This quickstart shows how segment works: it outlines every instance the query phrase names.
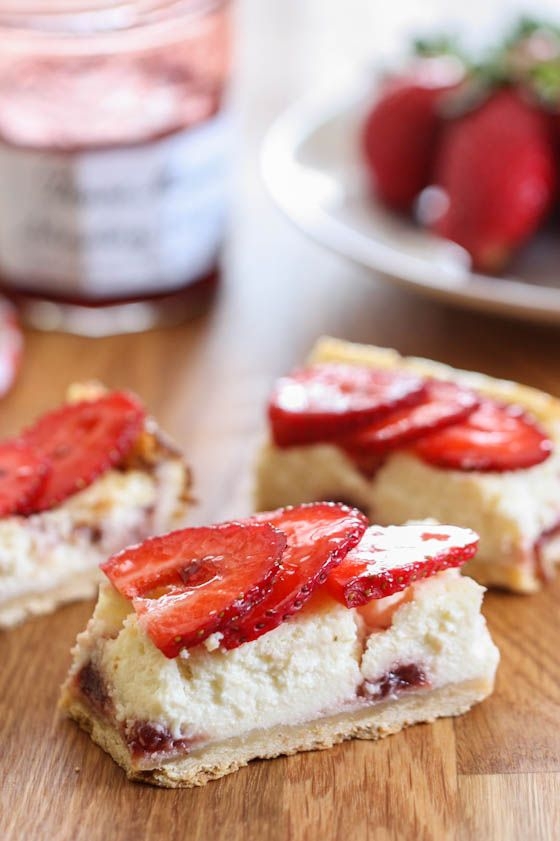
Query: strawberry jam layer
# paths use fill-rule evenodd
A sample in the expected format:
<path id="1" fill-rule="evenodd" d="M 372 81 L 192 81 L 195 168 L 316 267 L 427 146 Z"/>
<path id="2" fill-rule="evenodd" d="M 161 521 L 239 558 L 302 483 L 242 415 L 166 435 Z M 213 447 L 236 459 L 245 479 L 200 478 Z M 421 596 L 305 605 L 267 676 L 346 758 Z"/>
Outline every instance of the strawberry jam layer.
<path id="1" fill-rule="evenodd" d="M 105 682 L 100 672 L 92 662 L 85 664 L 77 674 L 75 680 L 78 691 L 94 710 L 103 716 L 108 716 L 112 711 L 112 702 Z"/>
<path id="2" fill-rule="evenodd" d="M 191 737 L 175 738 L 168 727 L 161 722 L 137 721 L 130 725 L 116 724 L 113 705 L 107 685 L 100 671 L 92 662 L 87 662 L 77 674 L 75 680 L 76 689 L 91 709 L 103 718 L 117 726 L 133 758 L 141 763 L 143 759 L 171 757 L 178 754 L 185 755 L 194 747 L 206 742 L 206 737 L 201 734 Z"/>
<path id="3" fill-rule="evenodd" d="M 377 681 L 365 681 L 360 688 L 360 695 L 370 700 L 379 701 L 387 699 L 396 699 L 404 692 L 421 688 L 428 688 L 430 684 L 424 669 L 413 663 L 398 666 L 386 673 Z"/>
<path id="4" fill-rule="evenodd" d="M 184 755 L 189 753 L 193 748 L 205 742 L 206 738 L 202 735 L 190 738 L 174 738 L 169 728 L 159 723 L 137 721 L 125 732 L 125 740 L 132 757 L 136 760 L 140 760 L 155 757 L 162 758 L 179 754 Z"/>

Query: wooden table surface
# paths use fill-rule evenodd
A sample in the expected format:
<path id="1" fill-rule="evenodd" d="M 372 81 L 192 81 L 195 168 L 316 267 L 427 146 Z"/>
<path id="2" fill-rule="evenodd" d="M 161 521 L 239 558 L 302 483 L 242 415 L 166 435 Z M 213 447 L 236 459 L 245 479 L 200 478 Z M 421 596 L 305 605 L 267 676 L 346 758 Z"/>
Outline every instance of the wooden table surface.
<path id="1" fill-rule="evenodd" d="M 379 743 L 353 742 L 322 752 L 258 763 L 199 790 L 165 791 L 128 783 L 119 768 L 71 722 L 60 720 L 55 710 L 59 688 L 69 664 L 69 649 L 91 613 L 91 602 L 71 606 L 0 636 L 0 838 L 4 841 L 143 841 L 207 841 L 415 839 L 475 841 L 550 841 L 560 837 L 560 702 L 558 640 L 560 581 L 531 598 L 495 592 L 486 597 L 485 614 L 502 655 L 495 695 L 462 718 L 418 726 Z M 185 449 L 194 467 L 199 503 L 192 522 L 208 521 L 248 512 L 252 461 L 263 426 L 263 405 L 273 379 L 303 357 L 319 333 L 389 346 L 499 376 L 512 377 L 560 395 L 560 343 L 557 331 L 453 310 L 381 284 L 373 276 L 316 248 L 290 227 L 272 207 L 259 184 L 255 154 L 269 118 L 330 61 L 330 27 L 336 23 L 335 3 L 301 2 L 289 21 L 281 0 L 259 5 L 255 0 L 240 5 L 241 53 L 238 90 L 245 142 L 239 163 L 243 190 L 238 195 L 222 293 L 214 309 L 204 319 L 172 330 L 98 340 L 29 333 L 22 377 L 2 406 L 0 433 L 9 433 L 61 399 L 68 382 L 91 377 L 136 390 Z"/>

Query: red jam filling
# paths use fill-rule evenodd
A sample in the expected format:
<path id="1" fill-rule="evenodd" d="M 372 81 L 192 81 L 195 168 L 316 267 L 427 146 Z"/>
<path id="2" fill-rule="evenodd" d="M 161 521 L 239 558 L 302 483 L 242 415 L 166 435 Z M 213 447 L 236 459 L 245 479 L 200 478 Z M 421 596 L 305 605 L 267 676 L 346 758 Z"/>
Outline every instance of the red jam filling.
<path id="1" fill-rule="evenodd" d="M 193 747 L 205 741 L 205 737 L 201 735 L 188 738 L 174 738 L 168 728 L 163 724 L 144 721 L 137 721 L 131 727 L 121 728 L 123 737 L 133 758 L 139 759 L 143 757 L 167 755 L 175 753 L 187 754 Z M 81 668 L 75 678 L 75 683 L 79 692 L 87 701 L 90 707 L 99 715 L 108 719 L 112 719 L 113 711 L 111 699 L 102 675 L 91 661 Z"/>
<path id="2" fill-rule="evenodd" d="M 360 694 L 368 699 L 378 701 L 386 699 L 394 699 L 404 692 L 429 686 L 429 682 L 425 673 L 418 665 L 412 663 L 398 666 L 384 675 L 377 682 L 365 681 L 361 688 Z"/>
<path id="3" fill-rule="evenodd" d="M 104 681 L 98 669 L 90 662 L 83 666 L 76 676 L 75 681 L 80 693 L 88 702 L 92 708 L 102 715 L 107 715 L 112 707 L 111 700 Z"/>
<path id="4" fill-rule="evenodd" d="M 189 738 L 174 738 L 169 729 L 161 723 L 145 722 L 137 721 L 125 732 L 125 738 L 132 757 L 138 759 L 159 755 L 170 755 L 175 753 L 188 754 L 192 748 L 204 742 L 206 737 L 200 736 Z"/>

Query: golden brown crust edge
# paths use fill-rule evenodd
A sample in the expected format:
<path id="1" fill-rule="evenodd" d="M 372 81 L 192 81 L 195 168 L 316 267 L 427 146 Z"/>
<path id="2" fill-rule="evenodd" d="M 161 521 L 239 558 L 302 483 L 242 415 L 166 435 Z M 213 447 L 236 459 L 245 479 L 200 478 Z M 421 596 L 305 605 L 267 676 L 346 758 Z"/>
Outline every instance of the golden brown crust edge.
<path id="1" fill-rule="evenodd" d="M 403 695 L 398 699 L 381 702 L 374 706 L 300 725 L 276 727 L 199 749 L 182 759 L 171 761 L 153 770 L 142 770 L 132 765 L 129 752 L 119 732 L 96 715 L 65 687 L 59 707 L 70 717 L 123 768 L 129 779 L 169 788 L 187 788 L 201 786 L 235 771 L 257 758 L 265 759 L 312 750 L 327 749 L 340 742 L 356 738 L 375 740 L 393 734 L 410 725 L 423 722 L 430 722 L 438 718 L 462 714 L 491 693 L 493 686 L 492 678 L 482 677 L 477 679 L 432 690 L 423 690 Z"/>

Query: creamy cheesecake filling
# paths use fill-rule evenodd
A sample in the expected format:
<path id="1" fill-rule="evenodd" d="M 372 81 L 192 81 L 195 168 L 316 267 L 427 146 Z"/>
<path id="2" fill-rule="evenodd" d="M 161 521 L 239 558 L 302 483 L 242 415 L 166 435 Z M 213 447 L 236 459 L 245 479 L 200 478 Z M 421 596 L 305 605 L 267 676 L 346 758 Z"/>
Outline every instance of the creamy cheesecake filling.
<path id="1" fill-rule="evenodd" d="M 27 517 L 13 516 L 0 519 L 0 625 L 13 623 L 9 605 L 14 600 L 51 591 L 72 577 L 96 568 L 106 558 L 125 546 L 180 524 L 184 510 L 185 467 L 179 459 L 170 459 L 148 469 L 110 470 L 85 489 L 51 510 Z"/>
<path id="2" fill-rule="evenodd" d="M 476 561 L 526 568 L 531 575 L 540 569 L 538 554 L 546 552 L 547 569 L 560 561 L 560 541 L 546 540 L 547 534 L 556 527 L 560 518 L 560 447 L 546 461 L 532 468 L 501 473 L 488 473 L 439 469 L 424 462 L 409 452 L 399 451 L 387 456 L 371 478 L 366 477 L 340 448 L 326 444 L 281 449 L 269 444 L 263 449 L 257 470 L 257 507 L 263 509 L 324 499 L 343 500 L 363 510 L 372 521 L 381 524 L 399 524 L 428 517 L 474 529 L 481 537 Z"/>
<path id="3" fill-rule="evenodd" d="M 434 688 L 476 678 L 495 668 L 497 661 L 497 651 L 490 639 L 485 620 L 480 611 L 484 589 L 470 578 L 462 577 L 457 569 L 450 569 L 412 586 L 414 597 L 398 607 L 393 615 L 391 627 L 384 631 L 371 633 L 368 637 L 361 661 L 361 669 L 364 679 L 371 685 L 380 685 L 397 666 L 415 665 L 421 669 L 429 685 Z"/>
<path id="4" fill-rule="evenodd" d="M 86 630 L 79 636 L 67 689 L 119 732 L 138 767 L 149 768 L 194 748 L 246 736 L 256 730 L 302 724 L 398 697 L 403 693 L 436 688 L 478 677 L 492 682 L 499 656 L 480 613 L 483 588 L 451 569 L 411 587 L 412 597 L 396 605 L 388 629 L 371 631 L 359 610 L 347 609 L 326 596 L 264 636 L 230 651 L 210 650 L 202 645 L 174 659 L 168 659 L 150 642 L 127 603 L 109 586 L 103 586 L 96 610 Z"/>

